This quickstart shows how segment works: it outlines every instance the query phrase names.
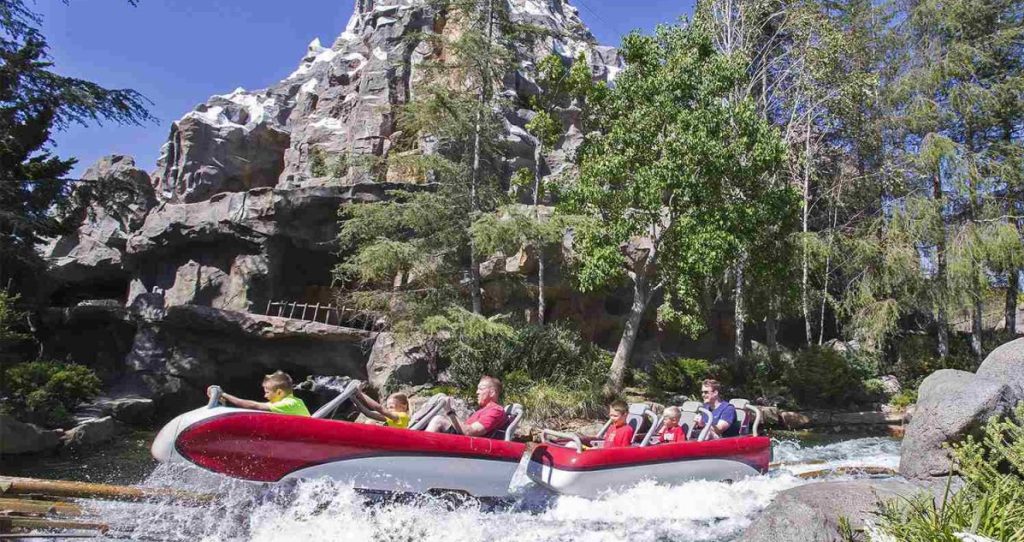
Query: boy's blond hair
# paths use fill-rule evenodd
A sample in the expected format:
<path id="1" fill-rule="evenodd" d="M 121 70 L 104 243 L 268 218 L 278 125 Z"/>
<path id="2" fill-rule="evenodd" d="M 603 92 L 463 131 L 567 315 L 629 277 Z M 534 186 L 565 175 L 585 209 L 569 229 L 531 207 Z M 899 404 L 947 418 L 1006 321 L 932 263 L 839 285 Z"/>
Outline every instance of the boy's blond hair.
<path id="1" fill-rule="evenodd" d="M 388 396 L 387 400 L 393 400 L 400 405 L 404 406 L 407 412 L 409 408 L 409 403 L 407 395 L 403 393 L 394 393 Z"/>
<path id="2" fill-rule="evenodd" d="M 681 416 L 681 412 L 679 408 L 675 406 L 671 406 L 666 408 L 663 412 L 663 416 L 672 418 L 678 420 Z"/>
<path id="3" fill-rule="evenodd" d="M 282 371 L 278 370 L 271 374 L 265 376 L 263 382 L 265 384 L 269 384 L 271 390 L 281 390 L 287 393 L 293 393 L 293 382 L 290 376 Z"/>
<path id="4" fill-rule="evenodd" d="M 628 414 L 629 410 L 628 404 L 621 400 L 617 400 L 612 402 L 609 406 L 609 408 L 618 412 L 621 414 Z"/>

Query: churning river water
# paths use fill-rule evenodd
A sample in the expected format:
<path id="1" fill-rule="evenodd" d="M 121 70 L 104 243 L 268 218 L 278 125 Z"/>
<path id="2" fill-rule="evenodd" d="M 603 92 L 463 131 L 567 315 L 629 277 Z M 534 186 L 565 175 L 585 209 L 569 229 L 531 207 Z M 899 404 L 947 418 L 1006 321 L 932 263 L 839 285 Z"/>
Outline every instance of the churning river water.
<path id="1" fill-rule="evenodd" d="M 102 503 L 97 511 L 112 528 L 111 535 L 136 540 L 311 542 L 323 540 L 445 542 L 514 540 L 519 541 L 682 541 L 729 540 L 736 537 L 779 492 L 808 482 L 795 475 L 801 472 L 841 466 L 876 466 L 896 468 L 899 457 L 899 441 L 886 438 L 862 438 L 815 446 L 787 440 L 774 442 L 774 460 L 796 465 L 773 468 L 769 475 L 752 477 L 731 484 L 699 481 L 669 487 L 646 480 L 621 493 L 604 495 L 594 499 L 558 496 L 529 483 L 522 465 L 515 481 L 516 497 L 500 504 L 426 496 L 399 499 L 368 495 L 342 483 L 325 480 L 303 481 L 291 487 L 270 490 L 223 479 L 191 467 L 158 466 L 141 485 L 172 487 L 193 491 L 216 492 L 224 498 L 202 508 L 163 504 L 132 504 Z"/>

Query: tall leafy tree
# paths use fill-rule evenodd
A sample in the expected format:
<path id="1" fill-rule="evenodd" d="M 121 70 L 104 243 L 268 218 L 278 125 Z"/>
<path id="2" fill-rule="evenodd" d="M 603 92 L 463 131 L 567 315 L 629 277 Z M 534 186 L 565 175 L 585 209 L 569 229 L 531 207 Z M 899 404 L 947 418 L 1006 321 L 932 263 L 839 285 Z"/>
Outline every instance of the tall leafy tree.
<path id="1" fill-rule="evenodd" d="M 52 132 L 76 123 L 84 125 L 104 120 L 132 124 L 139 124 L 153 119 L 146 110 L 146 99 L 129 89 L 111 90 L 85 80 L 63 76 L 55 72 L 47 51 L 47 42 L 39 31 L 40 19 L 19 0 L 0 0 L 0 140 L 0 280 L 21 286 L 29 286 L 41 263 L 33 248 L 42 238 L 59 234 L 65 226 L 62 220 L 63 212 L 71 208 L 72 183 L 65 178 L 75 163 L 75 159 L 55 156 L 49 146 Z"/>
<path id="2" fill-rule="evenodd" d="M 619 392 L 645 310 L 656 296 L 663 301 L 658 308 L 658 320 L 693 331 L 701 327 L 697 293 L 704 278 L 719 275 L 767 225 L 777 223 L 793 206 L 792 192 L 785 186 L 765 182 L 780 165 L 785 152 L 778 134 L 758 113 L 751 100 L 730 100 L 738 78 L 744 77 L 743 67 L 717 52 L 706 27 L 699 22 L 685 27 L 660 27 L 652 37 L 633 33 L 624 39 L 622 53 L 628 66 L 601 103 L 596 133 L 590 136 L 579 153 L 579 181 L 567 190 L 565 209 L 591 219 L 575 231 L 576 275 L 582 290 L 593 290 L 628 278 L 633 290 L 633 302 L 609 373 L 607 393 Z"/>

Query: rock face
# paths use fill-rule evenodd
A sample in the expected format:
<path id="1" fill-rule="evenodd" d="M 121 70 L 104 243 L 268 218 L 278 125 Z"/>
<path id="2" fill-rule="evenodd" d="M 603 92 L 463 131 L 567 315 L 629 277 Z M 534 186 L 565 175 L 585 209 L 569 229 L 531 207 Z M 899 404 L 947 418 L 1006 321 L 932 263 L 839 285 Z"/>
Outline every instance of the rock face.
<path id="1" fill-rule="evenodd" d="M 369 383 L 382 393 L 387 393 L 403 387 L 420 385 L 431 381 L 433 376 L 430 365 L 430 357 L 422 344 L 397 339 L 392 333 L 380 333 L 374 343 L 367 365 Z"/>
<path id="2" fill-rule="evenodd" d="M 861 480 L 857 481 L 813 483 L 783 491 L 775 499 L 744 532 L 738 540 L 742 542 L 788 542 L 795 541 L 818 542 L 835 542 L 843 539 L 839 531 L 839 520 L 842 516 L 849 520 L 852 528 L 859 529 L 865 527 L 865 521 L 871 519 L 880 502 L 899 497 L 907 497 L 920 493 L 922 489 L 908 483 L 895 480 Z"/>
<path id="3" fill-rule="evenodd" d="M 129 233 L 140 225 L 147 212 L 157 203 L 147 174 L 136 167 L 133 158 L 120 155 L 105 156 L 88 168 L 83 177 L 86 182 L 76 187 L 77 192 L 97 189 L 100 185 L 116 192 L 110 204 L 105 206 L 93 203 L 79 210 L 79 225 L 76 231 L 54 240 L 41 250 L 48 263 L 50 276 L 63 286 L 71 285 L 107 293 L 119 298 L 129 276 L 123 265 L 124 250 Z"/>
<path id="4" fill-rule="evenodd" d="M 0 455 L 9 454 L 22 454 L 55 451 L 60 442 L 57 432 L 46 430 L 35 425 L 21 422 L 9 415 L 0 413 Z"/>
<path id="5" fill-rule="evenodd" d="M 397 107 L 411 100 L 417 82 L 423 79 L 421 64 L 437 52 L 425 33 L 453 34 L 457 27 L 423 0 L 358 0 L 345 31 L 327 48 L 317 40 L 310 43 L 296 70 L 284 80 L 264 90 L 250 92 L 240 88 L 229 94 L 215 96 L 174 123 L 152 178 L 164 201 L 191 203 L 204 200 L 219 192 L 236 192 L 258 187 L 318 185 L 333 182 L 312 169 L 317 154 L 386 157 L 395 146 Z M 600 47 L 578 17 L 576 9 L 560 0 L 512 0 L 513 17 L 552 31 L 555 37 L 545 40 L 534 50 L 519 50 L 524 63 L 533 63 L 552 51 L 570 59 L 585 52 L 598 79 L 610 79 L 623 66 L 614 48 Z M 522 128 L 529 118 L 510 110 L 507 130 L 509 143 L 520 148 L 522 159 L 509 160 L 517 167 L 527 167 L 532 161 L 533 144 Z M 395 177 L 385 171 L 374 174 L 357 159 L 330 176 L 354 182 Z M 505 91 L 509 96 L 534 94 L 539 90 L 524 71 L 505 76 Z M 571 125 L 567 130 L 570 136 L 580 135 Z M 570 137 L 566 140 L 578 143 L 578 137 Z"/>
<path id="6" fill-rule="evenodd" d="M 1005 384 L 964 371 L 947 369 L 935 372 L 924 380 L 920 386 L 917 408 L 904 438 L 901 451 L 900 474 L 909 479 L 918 479 L 947 475 L 950 469 L 950 456 L 942 447 L 944 443 L 960 441 L 967 435 L 980 430 L 981 426 L 991 417 L 1006 413 L 1014 403 L 1011 388 Z"/>
<path id="7" fill-rule="evenodd" d="M 127 358 L 128 372 L 121 384 L 121 390 L 156 400 L 156 409 L 161 412 L 186 410 L 181 405 L 200 404 L 205 400 L 204 388 L 212 384 L 219 384 L 242 395 L 258 395 L 259 376 L 281 368 L 299 381 L 309 374 L 344 375 L 366 379 L 367 351 L 375 338 L 375 333 L 313 322 L 247 314 L 191 305 L 169 307 L 158 319 L 141 323 Z"/>
<path id="8" fill-rule="evenodd" d="M 1007 384 L 1011 389 L 1015 402 L 1024 401 L 1024 339 L 1017 339 L 1000 346 L 991 352 L 983 362 L 977 371 L 978 376 L 988 378 L 995 381 Z"/>

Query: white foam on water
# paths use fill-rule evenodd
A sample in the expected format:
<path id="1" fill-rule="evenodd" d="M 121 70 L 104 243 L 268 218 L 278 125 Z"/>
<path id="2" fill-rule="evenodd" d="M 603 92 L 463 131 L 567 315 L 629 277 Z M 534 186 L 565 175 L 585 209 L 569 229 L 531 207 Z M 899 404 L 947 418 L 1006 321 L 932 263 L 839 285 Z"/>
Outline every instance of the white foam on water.
<path id="1" fill-rule="evenodd" d="M 501 540 L 589 542 L 675 540 L 689 542 L 733 539 L 782 491 L 807 483 L 793 473 L 847 465 L 891 466 L 898 462 L 899 443 L 893 440 L 869 438 L 806 447 L 790 440 L 775 443 L 775 460 L 789 462 L 818 462 L 808 468 L 787 467 L 732 483 L 697 481 L 669 486 L 646 480 L 627 490 L 590 499 L 555 495 L 524 480 L 520 473 L 515 482 L 516 497 L 500 503 L 482 503 L 472 499 L 457 503 L 438 497 L 383 498 L 356 490 L 348 483 L 325 479 L 301 481 L 280 487 L 234 481 L 190 467 L 160 465 L 144 485 L 172 487 L 199 492 L 213 492 L 225 496 L 215 504 L 195 508 L 171 504 L 110 504 L 101 512 L 115 532 L 138 538 L 218 542 L 251 540 L 273 542 L 327 540 L 367 541 L 406 540 L 421 542 L 471 542 Z"/>

